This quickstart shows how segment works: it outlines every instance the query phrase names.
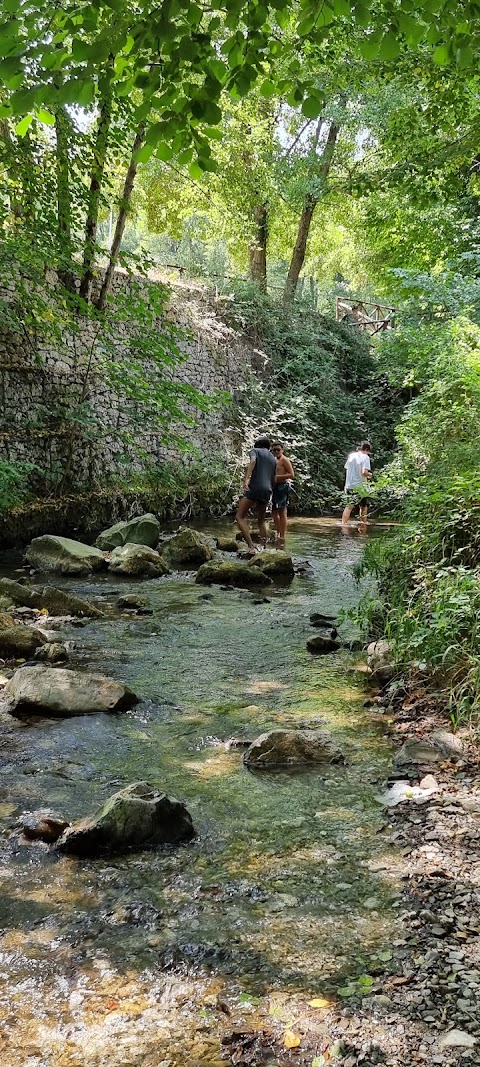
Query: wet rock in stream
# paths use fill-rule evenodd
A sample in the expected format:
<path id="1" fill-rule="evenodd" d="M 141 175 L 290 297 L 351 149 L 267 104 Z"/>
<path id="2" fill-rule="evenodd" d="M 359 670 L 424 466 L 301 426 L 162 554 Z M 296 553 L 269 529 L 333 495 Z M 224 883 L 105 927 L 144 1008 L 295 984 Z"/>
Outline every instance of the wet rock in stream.
<path id="1" fill-rule="evenodd" d="M 127 594 L 117 599 L 117 606 L 122 610 L 134 611 L 139 614 L 153 614 L 153 609 L 151 609 L 143 598 L 135 594 Z"/>
<path id="2" fill-rule="evenodd" d="M 201 564 L 212 559 L 214 554 L 211 538 L 193 529 L 185 528 L 163 540 L 160 546 L 161 555 L 170 563 L 182 566 L 191 563 Z"/>
<path id="3" fill-rule="evenodd" d="M 26 552 L 26 560 L 38 571 L 52 571 L 69 575 L 77 575 L 88 574 L 106 567 L 105 555 L 97 549 L 72 539 L 56 535 L 46 534 L 32 540 Z"/>
<path id="4" fill-rule="evenodd" d="M 130 544 L 145 546 L 155 549 L 158 544 L 160 536 L 160 525 L 155 515 L 148 513 L 127 521 L 120 521 L 102 532 L 97 538 L 95 546 L 102 551 L 111 551 L 115 548 Z"/>
<path id="5" fill-rule="evenodd" d="M 4 626 L 0 625 L 0 656 L 5 659 L 27 659 L 34 655 L 37 649 L 46 644 L 46 637 L 37 629 L 22 625 Z"/>
<path id="6" fill-rule="evenodd" d="M 141 545 L 129 543 L 121 547 L 115 548 L 112 552 L 109 559 L 108 568 L 111 572 L 128 577 L 142 577 L 155 578 L 167 574 L 169 570 L 168 566 L 159 553 L 148 547 Z"/>
<path id="7" fill-rule="evenodd" d="M 104 618 L 103 612 L 86 601 L 69 592 L 50 586 L 39 587 L 28 586 L 7 578 L 0 578 L 0 594 L 9 599 L 14 605 L 27 607 L 40 610 L 47 609 L 50 614 L 56 616 L 69 616 L 99 618 Z"/>
<path id="8" fill-rule="evenodd" d="M 232 586 L 240 588 L 249 588 L 253 586 L 264 586 L 272 584 L 272 579 L 262 571 L 245 563 L 217 560 L 213 560 L 202 565 L 196 576 L 196 582 L 202 584 L 215 584 Z"/>
<path id="9" fill-rule="evenodd" d="M 22 817 L 21 826 L 25 837 L 31 840 L 40 840 L 46 843 L 55 843 L 69 825 L 69 821 L 59 813 L 46 809 L 41 809 L 31 813 L 27 813 Z"/>
<path id="10" fill-rule="evenodd" d="M 60 839 L 57 846 L 61 852 L 79 856 L 95 856 L 106 852 L 110 854 L 132 849 L 140 849 L 168 843 L 175 843 L 192 838 L 195 833 L 191 817 L 184 804 L 160 792 L 145 782 L 136 782 L 116 793 L 93 815 L 73 824 Z"/>
<path id="11" fill-rule="evenodd" d="M 120 683 L 100 675 L 52 667 L 42 664 L 18 669 L 3 690 L 3 697 L 6 702 L 6 710 L 15 717 L 31 716 L 66 717 L 103 712 L 117 712 L 126 710 L 138 702 L 138 697 Z"/>
<path id="12" fill-rule="evenodd" d="M 248 565 L 260 569 L 265 575 L 274 576 L 279 575 L 292 578 L 294 577 L 294 569 L 293 558 L 289 552 L 273 549 L 266 549 L 251 558 Z"/>
<path id="13" fill-rule="evenodd" d="M 333 636 L 320 634 L 310 638 L 307 642 L 307 648 L 310 653 L 316 655 L 323 655 L 338 651 L 342 646 L 340 642 Z"/>
<path id="14" fill-rule="evenodd" d="M 263 734 L 255 740 L 245 753 L 243 760 L 245 765 L 253 768 L 288 767 L 312 764 L 333 763 L 345 763 L 344 756 L 331 738 L 325 733 L 309 731 L 281 730 L 273 730 Z"/>

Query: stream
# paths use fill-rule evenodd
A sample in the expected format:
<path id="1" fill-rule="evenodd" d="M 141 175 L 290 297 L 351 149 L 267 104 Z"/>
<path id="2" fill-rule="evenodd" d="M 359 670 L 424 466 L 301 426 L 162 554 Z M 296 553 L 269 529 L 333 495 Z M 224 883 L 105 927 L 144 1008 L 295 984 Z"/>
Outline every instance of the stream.
<path id="1" fill-rule="evenodd" d="M 267 589 L 268 602 L 254 604 L 256 593 L 195 585 L 190 573 L 144 582 L 102 574 L 84 579 L 51 579 L 112 613 L 105 619 L 63 629 L 62 638 L 74 642 L 68 666 L 101 672 L 123 681 L 143 699 L 129 714 L 16 723 L 3 738 L 0 777 L 2 900 L 0 907 L 0 1063 L 6 1067 L 218 1067 L 232 1062 L 220 1040 L 226 1032 L 290 1022 L 289 997 L 297 1005 L 314 997 L 336 997 L 350 977 L 372 972 L 395 938 L 397 884 L 386 859 L 382 809 L 375 799 L 392 757 L 381 716 L 363 706 L 366 694 L 356 664 L 362 657 L 346 651 L 327 657 L 311 657 L 306 649 L 311 611 L 334 613 L 356 604 L 362 592 L 352 575 L 366 538 L 321 521 L 300 519 L 291 523 L 288 548 L 312 566 L 306 575 Z M 47 846 L 18 838 L 19 815 L 47 805 L 73 819 L 91 812 L 118 788 L 141 778 L 186 802 L 198 835 L 188 845 L 85 862 L 59 856 Z M 241 750 L 224 747 L 229 737 L 253 738 L 270 727 L 316 728 L 324 725 L 345 753 L 347 766 L 325 766 L 302 772 L 247 772 Z M 138 592 L 154 611 L 152 616 L 128 617 L 112 614 L 118 595 Z M 312 1064 L 291 1052 L 252 1062 Z M 2 558 L 0 572 L 13 578 L 20 561 Z M 355 636 L 349 622 L 341 624 L 342 637 Z M 218 526 L 205 532 L 228 533 L 232 529 Z M 368 536 L 386 535 L 370 527 Z"/>

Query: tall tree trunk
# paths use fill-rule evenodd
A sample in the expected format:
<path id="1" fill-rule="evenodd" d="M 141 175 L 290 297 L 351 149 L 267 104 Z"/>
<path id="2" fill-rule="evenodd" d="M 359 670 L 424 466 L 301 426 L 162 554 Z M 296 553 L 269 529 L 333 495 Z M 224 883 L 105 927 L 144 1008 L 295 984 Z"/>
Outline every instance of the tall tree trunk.
<path id="1" fill-rule="evenodd" d="M 298 283 L 299 276 L 304 263 L 307 243 L 314 211 L 325 190 L 325 186 L 333 160 L 339 131 L 339 127 L 331 122 L 326 142 L 324 148 L 314 172 L 316 178 L 320 178 L 323 188 L 321 193 L 307 193 L 305 198 L 297 232 L 297 236 L 288 271 L 284 292 L 284 300 L 288 301 L 294 298 Z M 315 152 L 318 144 L 322 122 L 320 119 L 316 131 L 314 145 Z"/>
<path id="2" fill-rule="evenodd" d="M 80 296 L 86 300 L 90 299 L 92 285 L 99 211 L 101 193 L 105 169 L 112 113 L 112 96 L 111 73 L 113 62 L 113 55 L 109 61 L 109 66 L 102 80 L 100 109 L 93 154 L 93 161 L 90 182 L 85 229 L 83 264 L 83 274 L 80 286 Z"/>
<path id="3" fill-rule="evenodd" d="M 255 218 L 256 230 L 255 239 L 251 244 L 249 248 L 250 266 L 250 274 L 251 280 L 257 283 L 262 290 L 266 290 L 267 248 L 268 226 L 268 219 L 267 212 L 268 204 L 265 202 L 255 207 Z"/>
<path id="4" fill-rule="evenodd" d="M 69 291 L 74 291 L 74 274 L 71 266 L 72 262 L 71 212 L 71 201 L 69 171 L 69 148 L 71 125 L 68 115 L 63 107 L 59 105 L 55 112 L 56 152 L 57 204 L 57 233 L 59 245 L 59 259 L 60 263 L 58 274 L 61 281 Z"/>
<path id="5" fill-rule="evenodd" d="M 113 275 L 119 254 L 128 214 L 137 170 L 136 154 L 142 146 L 145 133 L 146 126 L 143 122 L 138 128 L 133 145 L 130 161 L 126 175 L 113 239 L 110 251 L 109 261 L 105 273 L 103 282 L 96 305 L 99 310 L 103 309 L 111 288 Z"/>

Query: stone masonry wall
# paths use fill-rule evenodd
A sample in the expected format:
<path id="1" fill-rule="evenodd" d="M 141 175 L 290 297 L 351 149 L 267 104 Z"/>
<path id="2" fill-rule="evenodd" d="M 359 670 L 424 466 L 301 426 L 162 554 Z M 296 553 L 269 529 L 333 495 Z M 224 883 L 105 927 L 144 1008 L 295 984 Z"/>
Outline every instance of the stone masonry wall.
<path id="1" fill-rule="evenodd" d="M 95 355 L 89 380 L 85 391 L 85 370 L 92 348 L 96 324 L 85 321 L 77 337 L 64 336 L 60 347 L 48 346 L 38 337 L 33 345 L 12 340 L 7 331 L 0 335 L 0 460 L 34 463 L 55 481 L 65 467 L 71 447 L 71 432 L 68 422 L 68 410 L 82 402 L 94 410 L 96 428 L 75 440 L 64 489 L 71 491 L 83 485 L 102 486 L 119 470 L 119 456 L 125 456 L 125 445 L 120 433 L 127 430 L 134 434 L 136 447 L 127 449 L 130 467 L 140 467 L 143 461 L 138 458 L 138 446 L 151 463 L 180 456 L 178 447 L 165 447 L 161 432 L 143 432 L 140 417 L 129 426 L 114 391 L 95 372 Z M 166 316 L 189 333 L 179 346 L 189 358 L 176 369 L 175 378 L 209 394 L 220 388 L 235 397 L 256 357 L 248 341 L 225 324 L 204 290 L 198 287 L 175 284 Z M 226 458 L 233 441 L 228 408 L 204 413 L 192 410 L 195 420 L 194 427 L 174 427 L 203 452 Z M 128 353 L 131 340 L 127 326 L 120 324 L 115 327 L 118 344 L 115 355 L 118 360 Z M 118 272 L 114 280 L 115 289 L 126 288 L 131 284 L 127 275 Z M 9 293 L 2 292 L 1 297 L 15 298 L 13 281 Z M 51 411 L 58 411 L 57 425 L 52 424 Z"/>

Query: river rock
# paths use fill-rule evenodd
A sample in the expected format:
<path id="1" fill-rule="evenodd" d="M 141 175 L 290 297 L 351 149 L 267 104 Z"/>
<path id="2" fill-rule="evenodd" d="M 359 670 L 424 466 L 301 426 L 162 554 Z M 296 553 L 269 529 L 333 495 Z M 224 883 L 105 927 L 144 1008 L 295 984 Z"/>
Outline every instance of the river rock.
<path id="1" fill-rule="evenodd" d="M 46 640 L 48 641 L 35 652 L 35 659 L 44 662 L 51 663 L 66 662 L 69 658 L 67 650 L 65 646 L 59 642 Z"/>
<path id="2" fill-rule="evenodd" d="M 189 528 L 184 528 L 163 541 L 161 548 L 162 554 L 169 562 L 179 565 L 186 565 L 192 563 L 201 564 L 212 559 L 214 554 L 211 539 L 200 532 Z"/>
<path id="3" fill-rule="evenodd" d="M 0 595 L 0 613 L 7 613 L 11 612 L 15 605 L 11 598 L 7 596 Z"/>
<path id="4" fill-rule="evenodd" d="M 315 654 L 328 654 L 337 651 L 341 648 L 341 644 L 336 639 L 329 635 L 320 634 L 310 638 L 307 642 L 307 648 L 310 653 Z"/>
<path id="5" fill-rule="evenodd" d="M 0 627 L 0 657 L 7 659 L 28 659 L 35 653 L 38 648 L 46 643 L 46 637 L 37 629 L 22 625 L 14 625 L 10 626 Z"/>
<path id="6" fill-rule="evenodd" d="M 119 597 L 116 604 L 121 610 L 134 611 L 140 614 L 153 614 L 153 610 L 149 607 L 143 598 L 135 594 L 129 594 Z"/>
<path id="7" fill-rule="evenodd" d="M 42 663 L 17 670 L 6 686 L 3 695 L 8 704 L 7 711 L 15 717 L 34 715 L 41 715 L 49 717 L 66 717 L 103 712 L 118 712 L 126 709 L 138 702 L 138 698 L 129 690 L 119 682 L 101 675 L 50 667 Z"/>
<path id="8" fill-rule="evenodd" d="M 95 856 L 99 854 L 123 852 L 128 849 L 140 849 L 167 843 L 174 843 L 191 838 L 195 832 L 190 814 L 183 803 L 160 792 L 146 782 L 137 782 L 117 792 L 93 815 L 73 824 L 63 835 L 57 846 L 61 852 L 82 856 Z"/>
<path id="9" fill-rule="evenodd" d="M 439 1046 L 441 1049 L 448 1048 L 473 1048 L 477 1043 L 477 1038 L 465 1031 L 462 1031 L 458 1029 L 453 1029 L 441 1036 L 439 1042 Z"/>
<path id="10" fill-rule="evenodd" d="M 374 679 L 382 684 L 384 684 L 391 680 L 394 674 L 393 651 L 392 643 L 384 639 L 369 643 L 367 650 L 367 662 L 372 672 Z"/>
<path id="11" fill-rule="evenodd" d="M 232 536 L 233 537 L 220 537 L 216 538 L 216 545 L 218 550 L 224 552 L 230 552 L 234 553 L 238 552 L 239 548 L 239 544 L 236 539 Z"/>
<path id="12" fill-rule="evenodd" d="M 37 538 L 33 539 L 26 552 L 26 558 L 33 568 L 40 571 L 54 571 L 59 573 L 73 575 L 90 573 L 105 567 L 106 563 L 103 553 L 98 549 L 69 538 L 48 534 Z"/>
<path id="13" fill-rule="evenodd" d="M 254 567 L 260 569 L 265 574 L 272 576 L 280 575 L 294 578 L 294 569 L 293 560 L 291 554 L 285 551 L 272 549 L 266 549 L 252 557 L 249 563 L 249 567 Z"/>
<path id="14" fill-rule="evenodd" d="M 59 838 L 69 825 L 68 820 L 58 813 L 45 809 L 24 814 L 21 821 L 22 829 L 26 838 L 33 840 L 41 840 L 47 843 L 53 843 Z"/>
<path id="15" fill-rule="evenodd" d="M 50 615 L 68 615 L 80 617 L 103 618 L 104 613 L 84 600 L 64 590 L 58 589 L 52 586 L 38 587 L 30 587 L 6 578 L 0 578 L 0 593 L 11 600 L 16 606 L 25 606 L 41 610 L 46 608 Z"/>
<path id="16" fill-rule="evenodd" d="M 396 754 L 394 762 L 398 766 L 404 766 L 410 764 L 438 762 L 442 758 L 439 749 L 427 741 L 420 739 L 408 738 Z"/>
<path id="17" fill-rule="evenodd" d="M 111 551 L 115 548 L 130 544 L 143 545 L 155 549 L 158 545 L 160 534 L 160 525 L 155 515 L 148 513 L 130 520 L 116 523 L 98 536 L 95 543 L 97 548 L 103 551 Z"/>
<path id="18" fill-rule="evenodd" d="M 196 582 L 203 584 L 217 584 L 242 588 L 249 588 L 253 586 L 263 586 L 272 584 L 272 579 L 261 570 L 244 563 L 233 561 L 224 561 L 216 559 L 204 564 L 200 568 L 196 576 Z"/>
<path id="19" fill-rule="evenodd" d="M 428 739 L 439 751 L 444 758 L 456 759 L 461 758 L 463 754 L 463 742 L 458 736 L 446 730 L 439 729 L 431 733 Z"/>
<path id="20" fill-rule="evenodd" d="M 143 576 L 153 578 L 167 574 L 169 568 L 158 552 L 148 547 L 132 543 L 128 543 L 122 547 L 118 547 L 113 550 L 110 556 L 108 567 L 111 572 L 129 577 Z"/>
<path id="21" fill-rule="evenodd" d="M 259 736 L 246 751 L 243 760 L 246 766 L 259 767 L 289 766 L 324 763 L 344 763 L 344 756 L 329 736 L 323 733 L 310 731 L 280 730 L 273 730 Z"/>

